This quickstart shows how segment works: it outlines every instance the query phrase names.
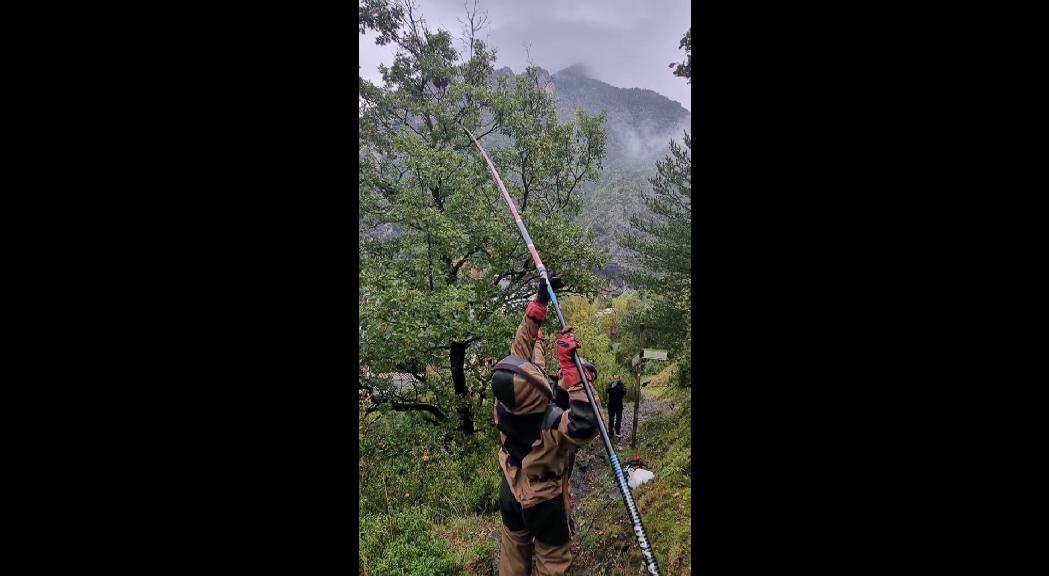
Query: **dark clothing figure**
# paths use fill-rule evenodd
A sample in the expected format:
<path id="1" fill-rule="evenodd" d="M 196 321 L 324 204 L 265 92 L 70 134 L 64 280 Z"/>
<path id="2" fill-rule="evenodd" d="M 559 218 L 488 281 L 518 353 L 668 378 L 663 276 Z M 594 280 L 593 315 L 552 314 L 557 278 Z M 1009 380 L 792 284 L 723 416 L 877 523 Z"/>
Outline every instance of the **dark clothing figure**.
<path id="1" fill-rule="evenodd" d="M 622 436 L 621 431 L 621 426 L 623 407 L 623 399 L 627 393 L 625 385 L 621 380 L 617 379 L 611 382 L 607 388 L 609 429 L 614 430 L 615 436 Z"/>
<path id="2" fill-rule="evenodd" d="M 613 430 L 616 437 L 622 437 L 621 429 L 622 415 L 623 410 L 622 406 L 615 408 L 609 406 L 608 411 L 609 430 Z"/>
<path id="3" fill-rule="evenodd" d="M 625 384 L 619 379 L 614 379 L 609 385 L 607 389 L 608 403 L 609 407 L 622 410 L 623 406 L 623 400 L 627 392 Z"/>

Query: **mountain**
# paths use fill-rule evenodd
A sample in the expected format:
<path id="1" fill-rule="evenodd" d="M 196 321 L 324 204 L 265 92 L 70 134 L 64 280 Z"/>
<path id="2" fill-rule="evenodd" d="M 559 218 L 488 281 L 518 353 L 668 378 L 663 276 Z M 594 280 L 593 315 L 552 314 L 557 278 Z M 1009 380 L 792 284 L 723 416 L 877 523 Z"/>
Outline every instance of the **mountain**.
<path id="1" fill-rule="evenodd" d="M 593 115 L 608 112 L 604 127 L 608 140 L 600 180 L 586 183 L 581 194 L 582 210 L 577 220 L 594 230 L 597 245 L 609 255 L 608 263 L 599 273 L 611 281 L 614 293 L 619 293 L 626 287 L 625 276 L 632 263 L 633 254 L 621 248 L 616 240 L 630 230 L 629 223 L 631 215 L 648 212 L 641 194 L 651 189 L 648 179 L 656 175 L 655 164 L 669 153 L 669 141 L 681 141 L 685 130 L 691 131 L 691 113 L 678 103 L 651 90 L 636 88 L 621 88 L 589 77 L 585 66 L 576 64 L 553 74 L 539 67 L 540 79 L 553 94 L 558 116 L 563 121 L 574 119 L 577 108 Z M 400 232 L 397 226 L 389 225 L 363 233 L 366 237 L 383 238 L 396 237 Z M 507 137 L 497 132 L 486 136 L 485 145 L 490 151 L 510 143 Z M 494 72 L 493 81 L 504 77 L 515 78 L 515 72 L 507 66 Z"/>
<path id="2" fill-rule="evenodd" d="M 681 141 L 685 130 L 691 132 L 691 114 L 681 104 L 651 90 L 636 88 L 621 88 L 589 77 L 584 65 L 576 64 L 553 74 L 539 68 L 540 79 L 550 82 L 560 120 L 571 120 L 578 108 L 595 115 L 606 110 L 607 151 L 600 180 L 587 184 L 583 190 L 581 222 L 593 228 L 598 245 L 609 253 L 609 263 L 600 273 L 611 280 L 617 293 L 625 286 L 624 276 L 630 264 L 631 254 L 618 245 L 615 239 L 629 230 L 629 216 L 646 210 L 641 194 L 651 189 L 647 179 L 655 175 L 655 163 L 668 154 L 670 139 Z M 513 70 L 505 67 L 497 72 L 498 76 L 513 75 Z"/>

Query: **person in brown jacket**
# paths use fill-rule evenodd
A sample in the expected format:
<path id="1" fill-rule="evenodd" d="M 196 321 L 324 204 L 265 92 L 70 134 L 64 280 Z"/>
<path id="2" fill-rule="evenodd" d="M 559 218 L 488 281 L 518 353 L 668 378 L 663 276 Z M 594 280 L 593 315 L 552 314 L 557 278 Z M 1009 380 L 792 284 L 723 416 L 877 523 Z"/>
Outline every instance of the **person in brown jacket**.
<path id="1" fill-rule="evenodd" d="M 492 387 L 495 398 L 495 420 L 500 433 L 499 461 L 503 474 L 500 491 L 500 509 L 503 523 L 499 575 L 504 576 L 531 576 L 533 551 L 539 576 L 562 576 L 571 564 L 569 516 L 563 479 L 568 471 L 570 453 L 599 434 L 597 416 L 588 400 L 573 358 L 580 345 L 567 325 L 556 342 L 561 371 L 559 384 L 552 382 L 543 369 L 545 362 L 539 328 L 546 317 L 549 297 L 543 280 L 536 296 L 529 304 L 511 346 L 511 354 L 493 367 Z M 567 393 L 568 409 L 560 408 L 555 400 L 558 385 Z M 561 286 L 556 276 L 549 281 L 555 290 Z M 587 365 L 588 375 L 596 377 L 592 365 Z"/>

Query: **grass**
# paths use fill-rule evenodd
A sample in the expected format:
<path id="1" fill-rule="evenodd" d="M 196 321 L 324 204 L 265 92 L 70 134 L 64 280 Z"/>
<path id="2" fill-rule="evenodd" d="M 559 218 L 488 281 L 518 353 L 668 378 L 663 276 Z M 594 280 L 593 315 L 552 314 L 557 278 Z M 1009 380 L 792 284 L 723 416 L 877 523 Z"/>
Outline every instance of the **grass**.
<path id="1" fill-rule="evenodd" d="M 499 544 L 501 521 L 499 513 L 483 514 L 463 517 L 454 517 L 434 529 L 436 534 L 451 545 L 454 555 L 466 574 L 473 576 L 486 576 L 490 573 Z"/>
<path id="2" fill-rule="evenodd" d="M 360 572 L 369 576 L 403 575 L 488 574 L 497 543 L 487 538 L 500 524 L 498 505 L 500 473 L 493 430 L 484 427 L 473 437 L 449 436 L 412 413 L 384 415 L 360 440 L 358 499 L 360 503 Z"/>
<path id="3" fill-rule="evenodd" d="M 495 429 L 483 426 L 474 437 L 449 436 L 414 413 L 388 413 L 361 435 L 358 498 L 360 502 L 359 571 L 366 576 L 403 575 L 462 575 L 481 576 L 489 574 L 499 547 L 498 485 L 500 480 Z M 656 477 L 634 491 L 635 497 L 664 574 L 691 574 L 690 514 L 691 482 L 690 390 L 672 387 L 672 365 L 646 379 L 653 381 L 645 389 L 646 399 L 658 398 L 675 404 L 675 409 L 640 423 L 640 453 Z M 595 489 L 575 505 L 581 546 L 572 574 L 641 574 L 641 558 L 618 491 L 609 483 L 608 490 Z M 624 461 L 634 454 L 625 446 L 618 456 Z"/>
<path id="4" fill-rule="evenodd" d="M 450 545 L 435 535 L 431 527 L 435 518 L 433 511 L 426 506 L 413 507 L 402 507 L 389 514 L 362 515 L 359 538 L 360 550 L 360 562 L 363 574 L 378 576 L 398 574 L 417 576 L 449 576 L 459 573 L 461 566 Z"/>
<path id="5" fill-rule="evenodd" d="M 633 493 L 661 569 L 666 574 L 691 574 L 691 403 L 690 390 L 649 384 L 645 397 L 658 396 L 675 404 L 674 409 L 640 424 L 641 443 L 638 451 L 655 476 L 653 480 L 635 489 Z M 576 520 L 580 522 L 581 550 L 573 568 L 573 574 L 641 574 L 642 559 L 618 490 L 593 490 L 580 504 Z M 628 458 L 628 448 L 618 453 L 622 461 Z"/>
<path id="6" fill-rule="evenodd" d="M 496 449 L 497 440 L 491 427 L 483 427 L 473 437 L 455 436 L 449 442 L 437 428 L 422 421 L 418 414 L 388 414 L 374 425 L 361 443 L 361 457 L 359 461 L 359 498 L 362 514 L 392 513 L 401 507 L 425 505 L 447 517 L 497 511 L 500 475 Z"/>

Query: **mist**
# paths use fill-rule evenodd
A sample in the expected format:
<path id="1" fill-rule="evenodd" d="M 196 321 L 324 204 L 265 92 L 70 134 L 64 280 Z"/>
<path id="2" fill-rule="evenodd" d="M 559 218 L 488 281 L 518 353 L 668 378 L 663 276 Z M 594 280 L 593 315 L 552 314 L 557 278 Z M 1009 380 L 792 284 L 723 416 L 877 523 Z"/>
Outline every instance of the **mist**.
<path id="1" fill-rule="evenodd" d="M 497 50 L 496 68 L 507 66 L 519 73 L 532 63 L 553 73 L 572 65 L 581 64 L 589 77 L 623 88 L 647 88 L 667 97 L 691 111 L 691 86 L 683 79 L 672 74 L 668 64 L 684 60 L 684 52 L 678 48 L 680 40 L 690 26 L 691 10 L 689 0 L 576 0 L 570 3 L 563 0 L 477 0 L 477 9 L 486 14 L 488 25 L 479 36 Z M 418 0 L 418 7 L 430 29 L 444 28 L 456 36 L 461 35 L 466 9 L 463 0 Z M 379 63 L 391 63 L 395 50 L 390 46 L 375 46 L 373 32 L 360 36 L 360 75 L 380 84 Z"/>
<path id="2" fill-rule="evenodd" d="M 647 127 L 643 127 L 639 130 L 620 126 L 605 127 L 609 132 L 609 138 L 616 138 L 622 145 L 622 153 L 626 155 L 627 160 L 641 164 L 652 164 L 656 161 L 664 158 L 669 150 L 669 145 L 671 140 L 682 143 L 685 130 L 691 133 L 691 117 L 672 129 L 665 131 L 657 131 Z"/>

